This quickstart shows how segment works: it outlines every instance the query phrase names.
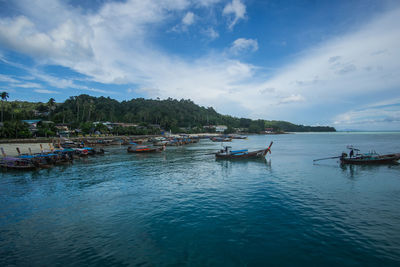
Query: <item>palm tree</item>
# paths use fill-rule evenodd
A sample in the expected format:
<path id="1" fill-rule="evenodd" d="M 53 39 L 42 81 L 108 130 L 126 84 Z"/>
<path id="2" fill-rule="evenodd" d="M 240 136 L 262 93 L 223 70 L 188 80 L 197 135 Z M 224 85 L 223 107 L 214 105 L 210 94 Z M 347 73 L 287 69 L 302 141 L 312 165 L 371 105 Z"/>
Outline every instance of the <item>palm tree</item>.
<path id="1" fill-rule="evenodd" d="M 5 100 L 6 102 L 7 100 L 9 97 L 9 96 L 8 92 L 3 91 L 1 94 L 2 106 L 1 120 L 2 122 L 4 121 L 3 117 L 4 115 L 3 116 L 4 112 L 4 105 L 3 101 Z"/>
<path id="2" fill-rule="evenodd" d="M 53 111 L 54 110 L 56 105 L 55 100 L 54 98 L 50 98 L 47 104 L 49 108 L 50 111 Z"/>
<path id="3" fill-rule="evenodd" d="M 94 100 L 93 102 L 93 100 L 89 100 L 88 105 L 88 119 L 86 120 L 90 121 L 91 116 L 91 112 L 95 110 Z"/>

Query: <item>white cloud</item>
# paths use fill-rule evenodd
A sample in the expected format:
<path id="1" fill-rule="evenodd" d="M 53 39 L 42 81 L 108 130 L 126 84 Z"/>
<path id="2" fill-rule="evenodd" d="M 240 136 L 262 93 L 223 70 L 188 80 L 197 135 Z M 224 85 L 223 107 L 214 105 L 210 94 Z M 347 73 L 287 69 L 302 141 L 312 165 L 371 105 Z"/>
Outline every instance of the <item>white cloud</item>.
<path id="1" fill-rule="evenodd" d="M 6 19 L 0 20 L 0 43 L 15 50 L 35 57 L 44 60 L 51 58 L 57 58 L 61 60 L 67 61 L 71 58 L 75 58 L 79 57 L 83 59 L 87 59 L 92 57 L 92 52 L 88 40 L 89 36 L 85 32 L 84 28 L 79 26 L 79 24 L 71 21 L 67 21 L 60 25 L 56 28 L 48 32 L 40 32 L 34 23 L 28 18 L 24 16 L 20 16 L 14 19 Z"/>
<path id="2" fill-rule="evenodd" d="M 6 75 L 0 74 L 0 82 L 16 83 L 20 82 L 19 81 L 11 77 Z"/>
<path id="3" fill-rule="evenodd" d="M 306 99 L 301 95 L 297 94 L 293 94 L 287 97 L 283 97 L 279 103 L 283 104 L 299 102 L 304 102 Z"/>
<path id="4" fill-rule="evenodd" d="M 39 88 L 43 87 L 41 85 L 37 83 L 26 82 L 24 83 L 14 83 L 10 85 L 14 87 L 27 88 Z"/>
<path id="5" fill-rule="evenodd" d="M 195 16 L 193 12 L 187 12 L 185 16 L 183 17 L 182 22 L 183 24 L 187 26 L 192 25 L 195 21 Z"/>
<path id="6" fill-rule="evenodd" d="M 216 4 L 222 1 L 220 0 L 203 0 L 199 1 L 195 1 L 194 4 L 197 6 L 201 6 L 208 7 Z"/>
<path id="7" fill-rule="evenodd" d="M 246 14 L 246 6 L 240 1 L 242 0 L 232 0 L 232 2 L 227 4 L 224 8 L 223 11 L 223 15 L 228 16 L 233 15 L 233 17 L 230 22 L 229 25 L 229 29 L 231 29 L 232 31 L 233 28 L 240 19 L 244 19 Z"/>
<path id="8" fill-rule="evenodd" d="M 233 54 L 237 55 L 243 52 L 250 51 L 252 51 L 253 52 L 258 50 L 258 41 L 253 39 L 251 39 L 239 38 L 233 42 L 231 47 L 230 50 Z"/>
<path id="9" fill-rule="evenodd" d="M 400 29 L 397 25 L 400 9 L 394 10 L 375 19 L 358 30 L 326 41 L 299 54 L 296 59 L 272 73 L 258 66 L 238 60 L 234 60 L 222 52 L 214 51 L 193 60 L 169 55 L 152 41 L 158 27 L 167 23 L 176 14 L 187 14 L 190 1 L 159 1 L 151 0 L 145 1 L 133 0 L 115 3 L 107 2 L 98 12 L 85 14 L 58 1 L 50 7 L 52 16 L 47 15 L 49 2 L 41 0 L 30 9 L 27 1 L 20 1 L 27 11 L 18 17 L 0 19 L 0 44 L 31 56 L 40 62 L 62 65 L 89 77 L 92 81 L 109 84 L 134 84 L 138 86 L 137 92 L 145 93 L 150 97 L 160 97 L 189 98 L 202 105 L 213 106 L 219 111 L 233 114 L 239 110 L 252 118 L 281 119 L 303 122 L 306 114 L 317 107 L 323 110 L 333 110 L 324 120 L 337 121 L 335 115 L 354 110 L 353 105 L 366 105 L 365 96 L 379 96 L 379 101 L 387 101 L 400 95 L 397 90 L 400 83 Z M 109 93 L 104 90 L 77 85 L 74 81 L 52 77 L 41 73 L 30 73 L 37 79 L 43 80 L 54 88 L 74 88 Z M 241 1 L 234 0 L 224 7 L 223 15 L 232 17 L 230 28 L 246 16 L 246 8 Z M 239 52 L 258 50 L 258 41 L 250 39 L 237 39 L 230 49 Z M 210 37 L 219 35 L 213 28 L 209 28 Z M 209 0 L 210 5 L 218 1 Z"/>
<path id="10" fill-rule="evenodd" d="M 335 126 L 343 129 L 351 127 L 356 127 L 359 129 L 382 129 L 389 130 L 394 129 L 398 130 L 400 125 L 400 98 L 398 97 L 396 98 L 390 99 L 373 103 L 351 110 L 347 111 L 336 116 L 335 117 L 333 122 Z"/>
<path id="11" fill-rule="evenodd" d="M 389 130 L 393 127 L 398 130 L 400 123 L 400 102 L 398 107 L 375 108 L 356 110 L 351 110 L 344 113 L 340 114 L 335 117 L 334 126 L 341 128 L 355 127 L 359 129 L 382 129 Z"/>
<path id="12" fill-rule="evenodd" d="M 207 36 L 212 40 L 217 39 L 219 36 L 219 34 L 214 28 L 210 27 L 208 28 L 204 30 L 203 29 L 203 34 Z"/>
<path id="13" fill-rule="evenodd" d="M 301 121 L 297 115 L 317 108 L 333 115 L 341 112 L 345 109 L 351 110 L 355 107 L 363 105 L 372 97 L 383 101 L 400 96 L 398 89 L 400 82 L 400 49 L 400 29 L 396 25 L 400 12 L 400 8 L 379 16 L 358 30 L 329 40 L 301 53 L 296 60 L 277 70 L 275 74 L 263 81 L 248 82 L 246 93 L 239 94 L 235 97 L 242 99 L 243 106 L 252 110 L 252 116 L 261 116 L 267 114 L 272 117 L 278 117 L 289 120 Z M 281 101 L 281 97 L 286 95 L 300 95 L 307 99 L 303 104 L 296 103 L 297 107 L 282 109 L 277 107 Z M 275 88 L 274 92 L 259 94 L 264 88 Z M 336 121 L 333 116 L 324 120 Z"/>
<path id="14" fill-rule="evenodd" d="M 194 24 L 196 17 L 194 13 L 192 12 L 187 12 L 183 17 L 180 23 L 174 26 L 171 30 L 172 32 L 176 32 L 178 33 L 187 31 L 189 26 L 193 24 Z"/>
<path id="15" fill-rule="evenodd" d="M 42 87 L 40 84 L 31 82 L 24 81 L 28 79 L 25 79 L 30 77 L 13 77 L 1 74 L 0 75 L 0 82 L 3 82 L 8 84 L 8 86 L 22 88 L 40 88 Z"/>
<path id="16" fill-rule="evenodd" d="M 35 89 L 34 92 L 45 94 L 57 94 L 60 92 L 50 90 L 42 89 Z"/>

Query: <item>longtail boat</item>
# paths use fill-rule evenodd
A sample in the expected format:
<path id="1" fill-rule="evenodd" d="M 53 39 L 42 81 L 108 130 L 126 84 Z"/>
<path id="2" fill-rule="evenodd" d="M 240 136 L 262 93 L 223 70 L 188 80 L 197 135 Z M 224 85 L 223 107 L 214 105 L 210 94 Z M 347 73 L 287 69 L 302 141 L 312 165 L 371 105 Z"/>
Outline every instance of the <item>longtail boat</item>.
<path id="1" fill-rule="evenodd" d="M 271 142 L 268 148 L 250 152 L 247 149 L 243 150 L 237 150 L 235 151 L 231 150 L 231 147 L 227 146 L 223 149 L 216 153 L 215 154 L 216 158 L 219 159 L 248 159 L 261 158 L 265 158 L 265 157 L 268 152 L 271 153 L 270 149 L 273 143 L 274 142 Z"/>
<path id="2" fill-rule="evenodd" d="M 362 154 L 358 154 L 354 156 L 350 157 L 346 153 L 342 153 L 341 157 L 340 155 L 340 160 L 342 164 L 385 164 L 396 163 L 400 158 L 400 153 L 390 154 L 380 155 L 374 152 L 372 153 Z"/>
<path id="3" fill-rule="evenodd" d="M 210 138 L 212 140 L 210 141 L 217 142 L 231 142 L 232 140 L 232 138 L 228 137 L 214 137 Z"/>
<path id="4" fill-rule="evenodd" d="M 127 152 L 130 153 L 148 153 L 157 152 L 161 152 L 165 150 L 165 146 L 159 147 L 140 146 L 135 146 L 133 147 L 128 147 Z"/>
<path id="5" fill-rule="evenodd" d="M 5 157 L 0 160 L 0 167 L 4 169 L 17 170 L 36 170 L 37 168 L 31 161 L 31 160 L 19 158 L 11 157 Z"/>
<path id="6" fill-rule="evenodd" d="M 383 164 L 393 164 L 400 160 L 400 153 L 396 153 L 381 155 L 374 151 L 367 153 L 359 153 L 360 150 L 351 146 L 346 147 L 350 150 L 349 156 L 345 151 L 339 156 L 325 158 L 319 159 L 314 160 L 314 162 L 322 160 L 331 159 L 340 159 L 341 164 L 356 164 L 360 165 Z"/>
<path id="7" fill-rule="evenodd" d="M 230 135 L 227 137 L 234 139 L 247 139 L 247 136 L 239 135 L 233 134 L 235 135 Z"/>
<path id="8" fill-rule="evenodd" d="M 76 148 L 75 150 L 75 154 L 79 156 L 80 157 L 87 157 L 89 154 L 89 150 L 84 148 Z"/>

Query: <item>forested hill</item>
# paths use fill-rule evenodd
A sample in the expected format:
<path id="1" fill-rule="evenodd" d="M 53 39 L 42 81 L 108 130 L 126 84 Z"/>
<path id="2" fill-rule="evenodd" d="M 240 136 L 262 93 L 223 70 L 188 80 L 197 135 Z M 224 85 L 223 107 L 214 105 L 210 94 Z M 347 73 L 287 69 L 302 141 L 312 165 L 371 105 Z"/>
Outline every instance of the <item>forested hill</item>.
<path id="1" fill-rule="evenodd" d="M 56 123 L 68 123 L 76 127 L 84 123 L 98 121 L 122 122 L 144 124 L 156 124 L 167 130 L 171 129 L 177 131 L 179 128 L 200 129 L 207 125 L 226 125 L 230 128 L 238 128 L 247 129 L 248 132 L 259 132 L 267 128 L 274 128 L 274 130 L 289 131 L 335 131 L 334 127 L 316 127 L 297 125 L 283 121 L 252 120 L 245 118 L 237 118 L 217 113 L 212 107 L 205 108 L 197 105 L 190 100 L 177 100 L 169 98 L 165 100 L 156 100 L 139 98 L 121 102 L 107 97 L 95 97 L 87 95 L 72 96 L 63 103 L 55 103 L 54 99 L 50 99 L 48 103 L 35 103 L 14 101 L 12 102 L 4 102 L 4 120 L 16 120 L 40 118 L 53 121 Z"/>

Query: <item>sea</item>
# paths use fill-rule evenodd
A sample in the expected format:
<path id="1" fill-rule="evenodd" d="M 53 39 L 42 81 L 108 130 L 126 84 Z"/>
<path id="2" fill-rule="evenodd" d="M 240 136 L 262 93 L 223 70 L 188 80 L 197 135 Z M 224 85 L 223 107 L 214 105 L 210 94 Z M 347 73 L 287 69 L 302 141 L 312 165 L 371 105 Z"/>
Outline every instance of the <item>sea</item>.
<path id="1" fill-rule="evenodd" d="M 224 144 L 236 149 L 256 150 L 266 148 L 273 140 L 272 153 L 267 155 L 265 160 L 216 160 L 212 153 L 222 148 L 222 144 L 203 140 L 196 144 L 168 148 L 162 153 L 144 155 L 127 153 L 125 146 L 106 147 L 107 154 L 74 161 L 72 165 L 31 172 L 0 172 L 0 266 L 400 266 L 400 165 L 362 166 L 341 166 L 337 158 L 314 162 L 314 159 L 339 156 L 350 144 L 363 152 L 400 153 L 400 133 L 337 132 L 333 133 L 300 133 L 277 135 L 250 135 L 247 140 L 235 140 Z"/>

